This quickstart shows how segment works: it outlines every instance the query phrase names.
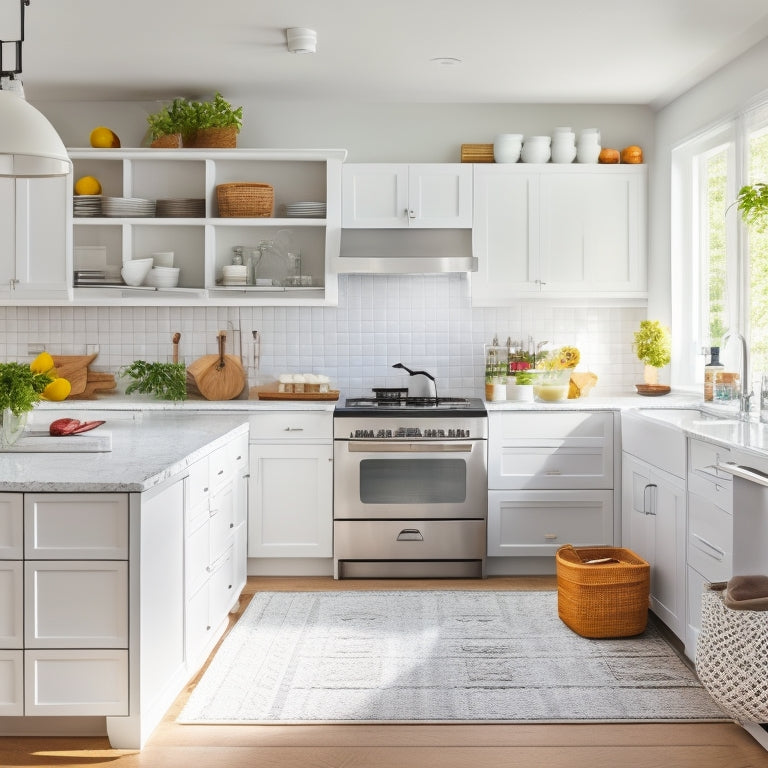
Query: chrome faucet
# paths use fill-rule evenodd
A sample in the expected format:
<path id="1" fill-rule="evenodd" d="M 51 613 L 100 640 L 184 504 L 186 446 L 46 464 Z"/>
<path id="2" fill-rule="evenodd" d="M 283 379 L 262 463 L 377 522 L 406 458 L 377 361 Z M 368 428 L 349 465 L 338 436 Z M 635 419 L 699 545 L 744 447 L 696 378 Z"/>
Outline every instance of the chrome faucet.
<path id="1" fill-rule="evenodd" d="M 422 375 L 427 378 L 428 382 L 429 397 L 434 400 L 437 400 L 436 381 L 434 376 L 425 371 L 414 371 L 408 368 L 400 362 L 398 362 L 391 367 L 404 370 L 411 376 Z"/>
<path id="2" fill-rule="evenodd" d="M 753 391 L 746 392 L 750 385 L 748 380 L 749 372 L 749 357 L 748 346 L 745 337 L 741 334 L 737 332 L 728 332 L 724 337 L 724 342 L 727 342 L 732 337 L 738 339 L 740 344 L 741 366 L 740 377 L 741 383 L 739 403 L 739 419 L 748 421 L 750 416 L 751 400 L 753 395 Z"/>

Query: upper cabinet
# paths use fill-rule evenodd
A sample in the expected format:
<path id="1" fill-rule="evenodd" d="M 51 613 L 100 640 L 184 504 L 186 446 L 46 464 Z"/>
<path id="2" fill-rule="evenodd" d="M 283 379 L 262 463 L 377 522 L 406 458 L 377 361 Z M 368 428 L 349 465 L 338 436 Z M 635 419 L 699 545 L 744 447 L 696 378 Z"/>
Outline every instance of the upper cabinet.
<path id="1" fill-rule="evenodd" d="M 427 228 L 472 228 L 472 166 L 468 164 L 402 164 L 372 163 L 368 164 L 347 164 L 343 166 L 342 223 L 343 228 L 370 229 Z"/>
<path id="2" fill-rule="evenodd" d="M 59 177 L 26 179 L 0 178 L 0 254 L 0 299 L 5 303 L 39 303 L 71 299 L 71 240 L 65 202 L 72 177 Z"/>
<path id="3" fill-rule="evenodd" d="M 478 272 L 472 276 L 472 300 L 475 305 L 504 305 L 523 297 L 550 297 L 567 296 L 604 298 L 643 299 L 647 296 L 646 259 L 646 167 L 642 165 L 489 165 L 476 165 L 474 173 L 474 211 L 473 234 L 474 252 L 478 259 Z"/>
<path id="4" fill-rule="evenodd" d="M 113 201 L 110 210 L 92 216 L 86 206 L 73 215 L 73 270 L 104 270 L 118 277 L 123 262 L 172 250 L 175 266 L 180 268 L 178 286 L 173 288 L 84 285 L 87 277 L 75 284 L 74 299 L 77 304 L 119 304 L 210 305 L 245 304 L 332 305 L 338 302 L 338 280 L 331 267 L 339 251 L 341 215 L 341 168 L 346 150 L 184 150 L 137 149 L 115 150 L 70 149 L 75 179 L 90 175 L 101 181 L 103 201 L 106 197 L 166 201 L 161 212 L 146 216 L 130 211 L 131 200 Z M 217 185 L 236 182 L 268 183 L 274 190 L 273 214 L 263 217 L 221 217 L 217 204 Z M 224 284 L 223 267 L 232 264 L 237 249 L 242 249 L 243 260 L 257 262 L 254 285 Z M 300 251 L 300 262 L 287 260 L 260 246 L 279 236 Z M 298 203 L 325 203 L 324 215 L 316 206 Z M 199 201 L 199 211 L 191 207 L 191 201 Z"/>

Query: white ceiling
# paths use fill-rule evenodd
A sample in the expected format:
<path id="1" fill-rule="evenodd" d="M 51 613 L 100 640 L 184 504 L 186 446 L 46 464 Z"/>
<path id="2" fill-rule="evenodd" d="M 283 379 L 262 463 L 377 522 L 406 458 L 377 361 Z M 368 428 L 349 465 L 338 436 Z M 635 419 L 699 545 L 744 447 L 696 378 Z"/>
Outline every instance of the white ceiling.
<path id="1" fill-rule="evenodd" d="M 218 89 L 230 100 L 320 99 L 349 101 L 475 103 L 625 103 L 661 106 L 768 35 L 768 2 L 762 0 L 422 0 L 83 0 L 32 0 L 26 11 L 23 78 L 28 99 L 153 100 L 177 96 L 206 97 Z M 294 26 L 314 28 L 318 36 L 317 54 L 304 56 L 286 52 L 285 29 Z M 463 63 L 449 67 L 430 62 L 435 57 L 456 57 Z M 18 0 L 0 0 L 16 8 Z M 0 38 L 8 39 L 7 31 L 0 28 Z"/>

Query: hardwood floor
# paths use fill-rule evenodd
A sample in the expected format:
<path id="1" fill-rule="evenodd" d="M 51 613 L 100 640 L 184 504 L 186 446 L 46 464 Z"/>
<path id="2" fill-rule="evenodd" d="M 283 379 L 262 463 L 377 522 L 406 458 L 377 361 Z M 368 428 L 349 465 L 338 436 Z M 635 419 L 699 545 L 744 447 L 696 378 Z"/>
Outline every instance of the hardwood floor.
<path id="1" fill-rule="evenodd" d="M 200 675 L 196 677 L 178 698 L 141 752 L 110 749 L 106 738 L 38 738 L 0 737 L 0 767 L 26 766 L 78 768 L 303 768 L 585 768 L 605 768 L 625 765 L 634 768 L 765 768 L 768 764 L 768 754 L 739 726 L 729 723 L 691 724 L 528 724 L 240 726 L 179 725 L 174 721 Z M 516 577 L 481 580 L 419 581 L 354 580 L 337 582 L 329 578 L 250 578 L 240 605 L 241 612 L 255 591 L 361 589 L 555 589 L 553 577 Z"/>

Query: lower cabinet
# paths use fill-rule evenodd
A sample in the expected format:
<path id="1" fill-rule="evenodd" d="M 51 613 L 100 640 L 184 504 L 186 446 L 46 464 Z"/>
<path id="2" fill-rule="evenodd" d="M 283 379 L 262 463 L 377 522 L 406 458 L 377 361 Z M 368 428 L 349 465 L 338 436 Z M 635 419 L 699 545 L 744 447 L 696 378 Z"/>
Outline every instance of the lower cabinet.
<path id="1" fill-rule="evenodd" d="M 684 637 L 686 609 L 685 591 L 686 585 L 686 540 L 686 488 L 684 479 L 658 469 L 624 451 L 622 464 L 623 522 L 623 544 L 651 565 L 651 609 L 680 639 Z"/>

